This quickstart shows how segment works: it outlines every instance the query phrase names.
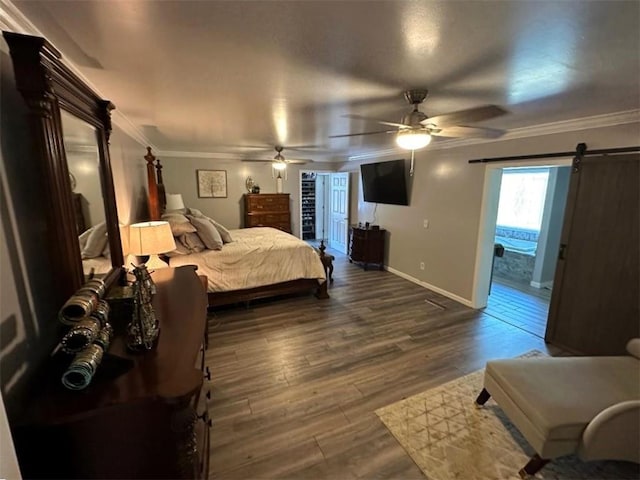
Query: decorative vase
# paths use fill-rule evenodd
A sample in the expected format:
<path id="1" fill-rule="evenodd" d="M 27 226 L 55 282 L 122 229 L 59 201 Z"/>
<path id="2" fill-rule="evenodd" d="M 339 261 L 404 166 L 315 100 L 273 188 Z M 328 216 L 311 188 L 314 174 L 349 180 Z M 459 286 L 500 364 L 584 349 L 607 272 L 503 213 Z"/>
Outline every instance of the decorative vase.
<path id="1" fill-rule="evenodd" d="M 278 176 L 276 179 L 276 193 L 283 193 L 283 180 L 279 173 Z"/>

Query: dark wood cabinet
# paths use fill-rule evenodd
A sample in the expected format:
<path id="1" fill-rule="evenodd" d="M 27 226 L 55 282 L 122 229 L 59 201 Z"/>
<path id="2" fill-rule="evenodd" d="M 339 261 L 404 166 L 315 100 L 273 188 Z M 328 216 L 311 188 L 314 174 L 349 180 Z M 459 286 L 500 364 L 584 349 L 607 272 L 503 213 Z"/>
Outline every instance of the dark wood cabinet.
<path id="1" fill-rule="evenodd" d="M 270 227 L 277 228 L 291 234 L 290 206 L 289 194 L 244 194 L 244 227 Z"/>
<path id="2" fill-rule="evenodd" d="M 26 411 L 25 417 L 13 431 L 22 473 L 25 478 L 206 478 L 208 473 L 209 421 L 206 402 L 210 394 L 203 389 L 208 372 L 204 366 L 207 296 L 192 265 L 173 269 L 157 269 L 152 276 L 158 289 L 152 303 L 160 325 L 160 333 L 157 346 L 148 352 L 132 353 L 126 349 L 124 336 L 116 334 L 91 383 L 85 390 L 71 391 L 64 388 L 60 381 L 61 372 L 69 363 L 51 361 L 49 369 Z M 116 333 L 127 325 L 129 318 L 111 318 Z"/>
<path id="3" fill-rule="evenodd" d="M 373 264 L 378 265 L 379 269 L 383 269 L 385 242 L 385 229 L 369 229 L 358 227 L 350 227 L 349 255 L 349 261 L 363 264 L 365 270 L 367 270 L 369 264 Z"/>

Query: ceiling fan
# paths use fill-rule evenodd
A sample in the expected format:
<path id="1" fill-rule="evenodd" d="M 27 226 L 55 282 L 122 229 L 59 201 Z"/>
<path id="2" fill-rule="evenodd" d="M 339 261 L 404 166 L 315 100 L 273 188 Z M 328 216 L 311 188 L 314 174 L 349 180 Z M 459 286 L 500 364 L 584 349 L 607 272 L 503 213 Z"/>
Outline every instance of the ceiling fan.
<path id="1" fill-rule="evenodd" d="M 278 145 L 274 146 L 276 154 L 272 160 L 264 159 L 243 159 L 242 161 L 248 162 L 252 162 L 271 163 L 272 167 L 276 170 L 285 170 L 288 164 L 301 164 L 312 163 L 314 160 L 306 159 L 287 159 L 281 154 L 285 147 Z"/>
<path id="2" fill-rule="evenodd" d="M 425 100 L 429 91 L 425 89 L 413 89 L 405 92 L 404 96 L 408 103 L 413 106 L 413 110 L 403 117 L 401 124 L 359 115 L 344 115 L 344 117 L 374 121 L 380 124 L 395 127 L 393 130 L 385 130 L 330 136 L 330 138 L 336 138 L 378 134 L 384 133 L 391 134 L 396 134 L 396 142 L 399 147 L 410 150 L 415 150 L 425 147 L 431 142 L 432 136 L 451 137 L 464 137 L 497 138 L 503 135 L 506 131 L 488 128 L 471 127 L 463 124 L 476 122 L 504 115 L 507 111 L 496 105 L 487 105 L 441 115 L 429 117 L 417 108 Z"/>

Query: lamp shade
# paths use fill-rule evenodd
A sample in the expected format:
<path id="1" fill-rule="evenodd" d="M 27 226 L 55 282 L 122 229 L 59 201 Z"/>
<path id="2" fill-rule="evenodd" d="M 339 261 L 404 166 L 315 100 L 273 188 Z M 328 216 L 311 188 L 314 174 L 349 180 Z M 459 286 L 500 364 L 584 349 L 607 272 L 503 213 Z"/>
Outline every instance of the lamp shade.
<path id="1" fill-rule="evenodd" d="M 166 194 L 166 203 L 165 210 L 169 211 L 173 210 L 177 210 L 184 209 L 185 207 L 182 196 L 181 194 Z"/>
<path id="2" fill-rule="evenodd" d="M 427 146 L 431 141 L 431 135 L 427 131 L 418 129 L 419 130 L 411 129 L 404 129 L 397 132 L 396 141 L 397 145 L 404 149 L 411 150 L 419 149 Z"/>
<path id="3" fill-rule="evenodd" d="M 152 255 L 169 252 L 175 249 L 176 245 L 168 222 L 160 221 L 152 221 L 132 224 L 129 229 L 129 244 L 130 254 L 139 256 L 144 255 Z"/>

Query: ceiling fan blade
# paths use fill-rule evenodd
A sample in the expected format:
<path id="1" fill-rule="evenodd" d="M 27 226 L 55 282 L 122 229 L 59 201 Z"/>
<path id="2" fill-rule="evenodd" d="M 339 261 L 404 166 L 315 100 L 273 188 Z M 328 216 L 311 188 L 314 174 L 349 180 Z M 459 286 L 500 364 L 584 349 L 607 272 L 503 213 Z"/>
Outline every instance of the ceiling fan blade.
<path id="1" fill-rule="evenodd" d="M 432 124 L 440 128 L 444 128 L 464 123 L 472 123 L 497 117 L 509 113 L 501 107 L 494 105 L 486 105 L 469 109 L 431 117 L 422 121 L 421 124 L 428 126 Z"/>
<path id="2" fill-rule="evenodd" d="M 392 126 L 402 128 L 407 128 L 410 126 L 405 124 L 390 122 L 370 117 L 352 114 L 346 114 L 348 115 L 343 115 L 343 117 L 348 118 L 359 119 L 369 121 L 373 121 L 381 124 L 384 125 Z"/>
<path id="3" fill-rule="evenodd" d="M 398 131 L 396 130 L 385 130 L 387 131 L 383 131 L 367 132 L 350 134 L 336 135 L 329 136 L 329 138 L 336 138 L 349 137 L 366 135 L 370 135 L 386 133 L 395 133 Z"/>
<path id="4" fill-rule="evenodd" d="M 505 131 L 496 129 L 461 126 L 453 126 L 430 132 L 434 136 L 448 137 L 457 138 L 461 137 L 478 138 L 498 138 L 506 133 Z"/>
<path id="5" fill-rule="evenodd" d="M 321 149 L 326 148 L 326 145 L 313 144 L 291 145 L 286 145 L 286 143 L 284 149 L 285 151 L 290 150 L 300 150 L 317 149 Z"/>
<path id="6" fill-rule="evenodd" d="M 313 163 L 314 161 L 310 159 L 285 159 L 284 162 L 288 164 L 300 164 Z M 270 159 L 242 159 L 243 162 L 267 163 L 273 163 L 274 161 L 273 159 L 269 160 Z"/>
<path id="7" fill-rule="evenodd" d="M 308 160 L 296 159 L 292 160 L 288 159 L 285 160 L 286 163 L 295 164 L 301 164 L 314 163 L 314 161 L 309 159 Z"/>

